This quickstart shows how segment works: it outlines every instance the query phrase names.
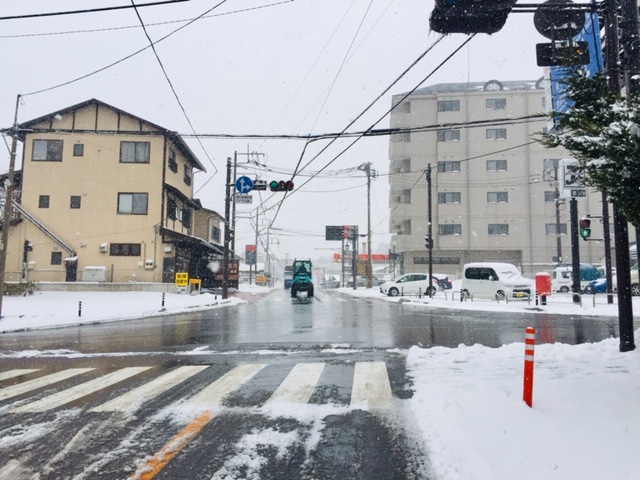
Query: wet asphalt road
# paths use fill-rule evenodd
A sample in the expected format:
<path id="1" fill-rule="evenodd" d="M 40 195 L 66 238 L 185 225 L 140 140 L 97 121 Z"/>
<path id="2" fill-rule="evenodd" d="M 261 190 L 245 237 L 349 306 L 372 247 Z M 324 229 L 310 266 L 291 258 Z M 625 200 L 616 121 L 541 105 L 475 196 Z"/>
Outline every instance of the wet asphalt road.
<path id="1" fill-rule="evenodd" d="M 583 317 L 578 318 L 532 314 L 517 315 L 428 309 L 371 299 L 356 299 L 322 291 L 308 304 L 292 303 L 286 291 L 277 291 L 259 302 L 202 313 L 0 335 L 0 479 L 176 479 L 335 480 L 430 479 L 429 458 L 407 403 L 412 394 L 412 378 L 406 370 L 404 349 L 418 344 L 424 347 L 482 343 L 491 347 L 522 340 L 526 326 L 537 327 L 539 342 L 590 343 L 617 334 L 617 318 Z"/>

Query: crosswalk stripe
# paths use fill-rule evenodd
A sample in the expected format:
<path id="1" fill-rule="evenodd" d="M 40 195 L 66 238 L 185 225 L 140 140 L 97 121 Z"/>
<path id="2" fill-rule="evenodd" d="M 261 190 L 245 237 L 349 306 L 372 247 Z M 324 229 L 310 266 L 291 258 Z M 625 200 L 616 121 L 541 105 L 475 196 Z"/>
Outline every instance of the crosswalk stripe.
<path id="1" fill-rule="evenodd" d="M 221 377 L 184 403 L 184 405 L 193 405 L 204 406 L 208 408 L 203 412 L 174 437 L 158 452 L 152 457 L 146 461 L 145 465 L 141 467 L 129 477 L 130 479 L 151 480 L 208 424 L 221 406 L 224 398 L 242 386 L 267 365 L 261 364 L 245 364 L 236 367 Z"/>
<path id="2" fill-rule="evenodd" d="M 351 399 L 351 407 L 363 409 L 374 408 L 383 408 L 388 406 L 392 398 L 392 394 L 387 370 L 384 362 L 357 362 L 355 366 Z"/>
<path id="3" fill-rule="evenodd" d="M 0 372 L 0 381 L 1 381 L 19 376 L 38 371 L 40 369 L 15 369 L 7 372 Z"/>
<path id="4" fill-rule="evenodd" d="M 60 392 L 33 402 L 9 410 L 14 413 L 33 412 L 44 412 L 58 407 L 108 387 L 147 370 L 153 367 L 126 367 Z"/>
<path id="5" fill-rule="evenodd" d="M 289 401 L 303 403 L 308 402 L 318 382 L 325 365 L 324 363 L 308 363 L 304 364 L 296 364 L 289 374 L 267 401 L 265 405 L 283 401 Z"/>
<path id="6" fill-rule="evenodd" d="M 186 366 L 180 367 L 157 378 L 103 404 L 91 409 L 90 412 L 118 411 L 123 412 L 129 410 L 133 405 L 142 403 L 148 401 L 209 367 L 207 364 L 203 366 Z"/>
<path id="7" fill-rule="evenodd" d="M 65 380 L 74 376 L 79 375 L 94 370 L 94 368 L 74 368 L 61 371 L 15 385 L 0 389 L 0 401 L 8 399 L 37 389 L 46 386 Z"/>
<path id="8" fill-rule="evenodd" d="M 224 375 L 192 397 L 185 402 L 188 405 L 202 405 L 211 409 L 215 409 L 221 406 L 223 400 L 230 394 L 239 388 L 248 381 L 267 365 L 263 364 L 244 364 L 236 367 Z"/>

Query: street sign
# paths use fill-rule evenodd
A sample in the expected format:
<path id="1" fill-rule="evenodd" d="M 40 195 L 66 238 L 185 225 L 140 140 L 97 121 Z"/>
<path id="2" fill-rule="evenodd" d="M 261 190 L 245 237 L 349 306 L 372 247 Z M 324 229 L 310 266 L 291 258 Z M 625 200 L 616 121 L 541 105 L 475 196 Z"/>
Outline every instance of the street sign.
<path id="1" fill-rule="evenodd" d="M 253 245 L 249 244 L 247 246 L 246 244 L 245 259 L 245 263 L 249 265 L 256 265 L 257 259 L 257 247 L 254 243 Z"/>
<path id="2" fill-rule="evenodd" d="M 553 40 L 567 40 L 572 38 L 578 34 L 583 28 L 585 24 L 584 12 L 580 11 L 560 8 L 553 10 L 537 8 L 534 14 L 534 26 L 539 33 L 546 38 Z M 543 4 L 560 4 L 570 6 L 572 2 L 567 0 L 548 0 Z"/>
<path id="3" fill-rule="evenodd" d="M 536 57 L 538 66 L 562 66 L 585 65 L 589 64 L 591 60 L 589 46 L 586 41 L 578 41 L 571 45 L 563 45 L 555 43 L 540 43 L 536 44 Z"/>
<path id="4" fill-rule="evenodd" d="M 242 176 L 236 180 L 236 187 L 237 191 L 243 194 L 249 193 L 253 188 L 253 182 L 249 177 L 245 176 Z"/>
<path id="5" fill-rule="evenodd" d="M 251 195 L 243 194 L 236 194 L 235 196 L 235 200 L 237 204 L 252 204 L 252 197 Z"/>
<path id="6" fill-rule="evenodd" d="M 344 226 L 326 226 L 325 237 L 326 241 L 341 241 L 345 239 L 344 232 Z"/>
<path id="7" fill-rule="evenodd" d="M 260 191 L 268 189 L 267 188 L 267 184 L 266 180 L 259 180 L 257 179 L 253 181 L 253 190 L 260 190 Z"/>
<path id="8" fill-rule="evenodd" d="M 572 189 L 571 192 L 571 197 L 586 197 L 586 190 L 582 189 Z"/>

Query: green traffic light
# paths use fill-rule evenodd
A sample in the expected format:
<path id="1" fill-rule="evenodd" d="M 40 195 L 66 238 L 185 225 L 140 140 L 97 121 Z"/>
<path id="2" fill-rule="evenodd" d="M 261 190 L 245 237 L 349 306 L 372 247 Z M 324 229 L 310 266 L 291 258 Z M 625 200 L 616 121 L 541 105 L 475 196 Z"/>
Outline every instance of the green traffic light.
<path id="1" fill-rule="evenodd" d="M 279 182 L 274 180 L 275 181 L 271 181 L 269 185 L 270 186 L 270 190 L 275 191 L 277 191 L 278 190 Z"/>

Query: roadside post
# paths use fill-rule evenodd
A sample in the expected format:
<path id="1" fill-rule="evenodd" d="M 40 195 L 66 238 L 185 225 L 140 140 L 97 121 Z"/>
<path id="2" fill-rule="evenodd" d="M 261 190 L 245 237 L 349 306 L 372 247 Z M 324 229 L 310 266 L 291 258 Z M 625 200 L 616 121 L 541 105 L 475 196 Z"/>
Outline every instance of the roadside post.
<path id="1" fill-rule="evenodd" d="M 526 327 L 525 344 L 524 378 L 523 399 L 528 406 L 532 408 L 533 390 L 534 364 L 535 330 L 533 327 Z"/>

